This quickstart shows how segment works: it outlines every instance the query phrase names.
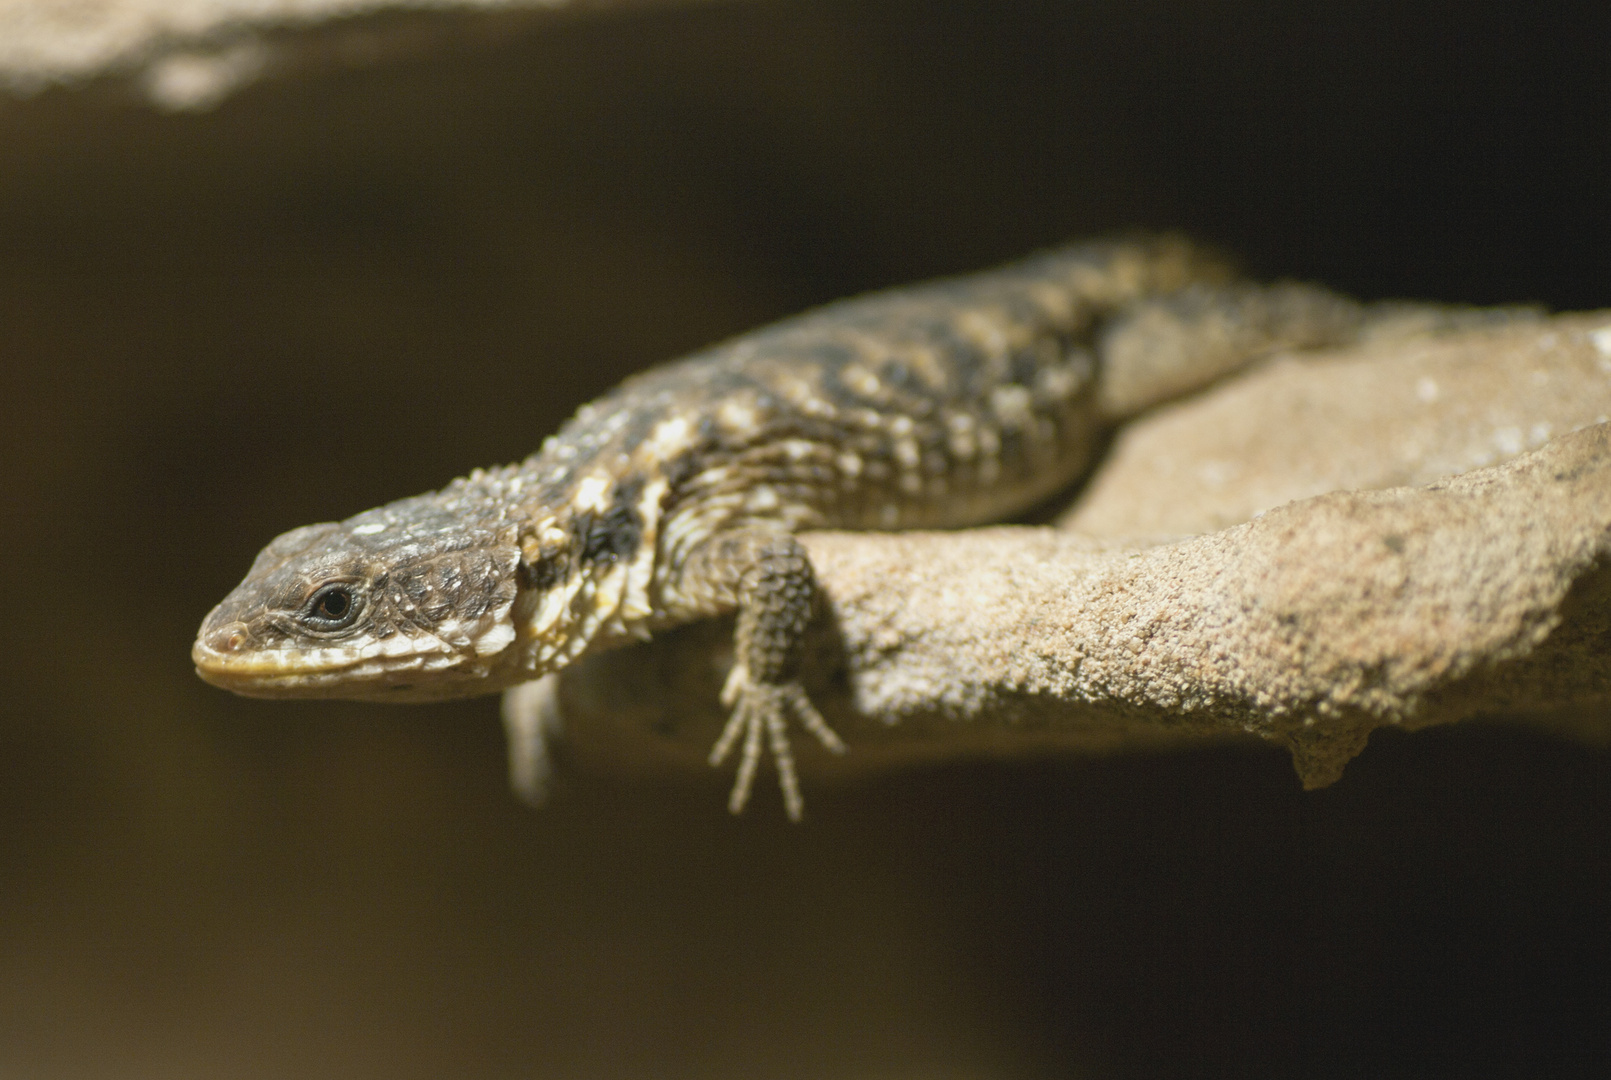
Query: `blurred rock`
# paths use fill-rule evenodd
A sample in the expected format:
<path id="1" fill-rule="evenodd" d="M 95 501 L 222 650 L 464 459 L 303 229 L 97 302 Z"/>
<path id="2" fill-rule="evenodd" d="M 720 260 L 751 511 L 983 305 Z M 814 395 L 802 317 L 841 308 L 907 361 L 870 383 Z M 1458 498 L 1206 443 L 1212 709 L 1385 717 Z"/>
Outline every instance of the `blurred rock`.
<path id="1" fill-rule="evenodd" d="M 75 83 L 109 74 L 130 75 L 150 102 L 169 111 L 204 111 L 269 71 L 332 64 L 351 64 L 430 49 L 431 43 L 464 29 L 450 24 L 473 20 L 481 32 L 504 33 L 538 16 L 615 8 L 698 2 L 694 0 L 86 0 L 0 0 L 0 85 L 25 94 L 55 83 Z"/>

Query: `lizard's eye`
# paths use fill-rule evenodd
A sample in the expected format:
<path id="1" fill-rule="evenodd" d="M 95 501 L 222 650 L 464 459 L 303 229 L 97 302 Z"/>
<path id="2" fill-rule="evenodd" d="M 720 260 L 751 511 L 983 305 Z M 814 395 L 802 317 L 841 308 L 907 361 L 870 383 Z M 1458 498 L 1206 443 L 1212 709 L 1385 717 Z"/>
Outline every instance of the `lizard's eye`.
<path id="1" fill-rule="evenodd" d="M 303 621 L 313 629 L 326 631 L 342 629 L 352 624 L 359 610 L 359 604 L 352 587 L 344 583 L 333 583 L 320 588 L 308 601 L 304 610 Z"/>

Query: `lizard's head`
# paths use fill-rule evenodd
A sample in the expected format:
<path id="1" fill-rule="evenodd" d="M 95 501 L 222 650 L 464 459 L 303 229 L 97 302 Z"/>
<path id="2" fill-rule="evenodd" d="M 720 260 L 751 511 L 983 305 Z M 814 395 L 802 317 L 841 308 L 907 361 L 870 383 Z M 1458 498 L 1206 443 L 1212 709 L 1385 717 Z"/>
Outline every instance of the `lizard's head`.
<path id="1" fill-rule="evenodd" d="M 498 690 L 497 680 L 488 677 L 516 635 L 512 617 L 520 552 L 512 524 L 473 525 L 427 496 L 388 505 L 338 523 L 311 525 L 279 536 L 260 553 L 246 577 L 205 619 L 191 654 L 199 675 L 209 683 L 253 697 L 339 697 L 385 700 L 427 700 L 463 694 L 465 682 Z"/>

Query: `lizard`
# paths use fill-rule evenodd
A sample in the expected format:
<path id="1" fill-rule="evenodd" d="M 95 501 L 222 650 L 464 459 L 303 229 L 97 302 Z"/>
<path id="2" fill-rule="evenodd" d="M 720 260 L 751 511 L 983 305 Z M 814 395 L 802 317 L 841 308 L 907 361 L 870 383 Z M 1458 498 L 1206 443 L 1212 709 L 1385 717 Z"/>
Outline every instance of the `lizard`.
<path id="1" fill-rule="evenodd" d="M 836 301 L 634 376 L 579 411 L 522 463 L 471 472 L 440 490 L 278 536 L 262 550 L 243 581 L 204 619 L 191 655 L 201 678 L 247 696 L 427 701 L 504 691 L 507 709 L 522 685 L 557 671 L 584 654 L 633 642 L 691 620 L 736 613 L 733 662 L 720 699 L 732 711 L 708 758 L 716 766 L 740 750 L 728 808 L 739 814 L 748 802 L 765 743 L 776 768 L 787 817 L 799 822 L 804 808 L 789 736 L 791 719 L 831 753 L 846 750 L 797 679 L 797 648 L 818 603 L 810 560 L 794 534 L 812 527 L 887 530 L 966 527 L 1018 514 L 1071 484 L 1088 467 L 1105 426 L 1097 393 L 1104 330 L 1148 300 L 1203 306 L 1204 290 L 1245 289 L 1224 260 L 1176 236 L 1070 244 L 991 270 Z"/>

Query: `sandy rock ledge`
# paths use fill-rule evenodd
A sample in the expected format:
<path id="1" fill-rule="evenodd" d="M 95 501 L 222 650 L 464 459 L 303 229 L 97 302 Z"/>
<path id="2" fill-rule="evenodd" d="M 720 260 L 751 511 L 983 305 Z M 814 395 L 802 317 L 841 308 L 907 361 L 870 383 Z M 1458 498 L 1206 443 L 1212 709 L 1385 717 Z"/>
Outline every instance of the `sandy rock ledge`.
<path id="1" fill-rule="evenodd" d="M 950 533 L 864 534 L 824 532 L 805 536 L 829 603 L 805 675 L 815 700 L 852 749 L 839 759 L 795 738 L 806 775 L 847 774 L 925 760 L 1066 750 L 1139 749 L 1207 738 L 1258 736 L 1288 746 L 1305 787 L 1331 784 L 1378 726 L 1417 728 L 1483 715 L 1530 717 L 1603 741 L 1611 724 L 1611 527 L 1611 368 L 1596 331 L 1604 315 L 1564 317 L 1440 338 L 1281 359 L 1131 426 L 1087 490 L 1113 500 L 1112 472 L 1137 467 L 1125 445 L 1149 444 L 1146 425 L 1171 424 L 1183 446 L 1225 427 L 1221 397 L 1304 379 L 1323 392 L 1329 379 L 1405 381 L 1417 408 L 1437 406 L 1417 365 L 1434 364 L 1446 388 L 1480 383 L 1497 413 L 1531 410 L 1529 432 L 1566 431 L 1528 452 L 1503 438 L 1499 463 L 1413 486 L 1331 491 L 1260 511 L 1247 492 L 1296 491 L 1317 479 L 1314 455 L 1343 463 L 1340 473 L 1371 478 L 1359 465 L 1404 405 L 1392 394 L 1369 392 L 1348 407 L 1357 441 L 1326 431 L 1330 443 L 1297 463 L 1282 447 L 1296 436 L 1276 414 L 1245 411 L 1243 424 L 1270 428 L 1271 459 L 1240 435 L 1237 465 L 1248 480 L 1198 516 L 1257 512 L 1252 520 L 1173 542 L 1125 540 L 1045 527 L 1005 527 Z M 729 622 L 678 629 L 649 645 L 591 657 L 548 684 L 578 758 L 622 764 L 703 766 L 723 716 L 715 701 L 729 653 Z M 1425 469 L 1469 451 L 1475 405 L 1468 394 L 1447 393 L 1440 420 L 1419 415 L 1415 435 Z M 1509 379 L 1539 390 L 1520 404 L 1503 390 Z M 1548 348 L 1523 364 L 1516 349 L 1541 339 Z M 1392 473 L 1415 470 L 1394 445 Z M 1128 497 L 1146 505 L 1145 486 Z"/>

